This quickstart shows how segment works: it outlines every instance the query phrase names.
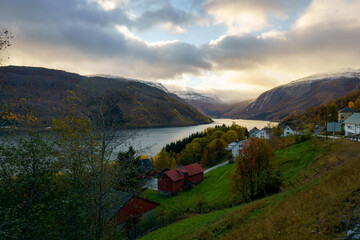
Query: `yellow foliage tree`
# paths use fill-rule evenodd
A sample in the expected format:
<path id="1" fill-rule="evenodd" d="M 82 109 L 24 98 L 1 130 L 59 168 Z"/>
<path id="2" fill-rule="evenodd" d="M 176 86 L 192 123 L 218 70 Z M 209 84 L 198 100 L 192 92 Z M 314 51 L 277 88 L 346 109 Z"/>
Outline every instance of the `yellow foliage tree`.
<path id="1" fill-rule="evenodd" d="M 177 164 L 175 158 L 172 158 L 171 169 L 176 169 L 177 168 Z"/>
<path id="2" fill-rule="evenodd" d="M 235 141 L 239 138 L 237 132 L 234 130 L 229 130 L 229 131 L 225 133 L 221 136 L 221 140 L 222 138 L 226 143 L 230 143 Z"/>
<path id="3" fill-rule="evenodd" d="M 355 109 L 355 105 L 353 101 L 351 101 L 348 103 L 348 107 L 352 109 Z"/>
<path id="4" fill-rule="evenodd" d="M 360 97 L 358 98 L 357 98 L 354 104 L 354 109 L 356 110 L 360 110 Z"/>
<path id="5" fill-rule="evenodd" d="M 169 167 L 170 165 L 170 160 L 166 151 L 165 152 L 165 148 L 163 148 L 158 155 L 157 159 L 156 164 L 157 169 L 165 169 Z"/>

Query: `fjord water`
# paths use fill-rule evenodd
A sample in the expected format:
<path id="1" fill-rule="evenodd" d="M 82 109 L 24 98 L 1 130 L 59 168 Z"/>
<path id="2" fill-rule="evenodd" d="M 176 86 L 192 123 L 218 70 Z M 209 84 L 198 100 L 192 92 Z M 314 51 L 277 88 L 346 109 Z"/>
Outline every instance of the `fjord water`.
<path id="1" fill-rule="evenodd" d="M 224 125 L 230 126 L 234 122 L 240 126 L 247 127 L 248 130 L 251 130 L 254 126 L 260 129 L 266 126 L 272 122 L 266 121 L 254 120 L 232 119 L 214 119 L 213 118 L 214 122 L 210 124 L 205 124 L 193 126 L 179 127 L 150 128 L 146 128 L 134 130 L 133 136 L 116 149 L 115 151 L 119 151 L 128 149 L 131 144 L 139 154 L 147 154 L 150 156 L 154 156 L 158 152 L 167 144 L 175 141 L 180 140 L 194 133 L 202 131 L 210 127 L 214 127 L 217 125 Z"/>

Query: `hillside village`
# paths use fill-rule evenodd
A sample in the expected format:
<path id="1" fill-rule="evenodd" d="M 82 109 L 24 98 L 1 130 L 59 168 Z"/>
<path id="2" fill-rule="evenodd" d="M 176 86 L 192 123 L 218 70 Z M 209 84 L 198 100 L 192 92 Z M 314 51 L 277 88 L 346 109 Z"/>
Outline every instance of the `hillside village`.
<path id="1" fill-rule="evenodd" d="M 149 179 L 149 183 L 144 186 L 152 191 L 156 191 L 158 195 L 164 196 L 163 200 L 172 198 L 176 199 L 178 194 L 182 195 L 184 191 L 188 191 L 193 188 L 201 187 L 205 174 L 215 170 L 218 168 L 234 162 L 248 145 L 250 140 L 255 138 L 269 140 L 276 138 L 285 138 L 283 139 L 304 135 L 308 129 L 296 129 L 293 125 L 286 123 L 281 123 L 276 126 L 259 129 L 255 127 L 248 132 L 248 136 L 244 136 L 242 140 L 238 140 L 228 143 L 225 147 L 225 149 L 228 153 L 224 162 L 214 167 L 209 168 L 206 172 L 203 167 L 196 162 L 185 166 L 178 166 L 173 169 L 167 168 L 156 171 L 152 163 L 157 164 L 152 160 L 146 159 L 142 160 L 147 169 Z M 344 134 L 343 137 L 355 137 L 359 133 L 360 121 L 360 113 L 348 107 L 345 107 L 338 111 L 338 116 L 339 122 L 344 130 Z M 321 132 L 324 133 L 326 132 L 324 127 L 316 126 L 315 134 L 319 136 Z M 157 226 L 156 224 L 150 226 L 153 228 Z M 156 208 L 162 205 L 160 204 L 154 208 Z"/>

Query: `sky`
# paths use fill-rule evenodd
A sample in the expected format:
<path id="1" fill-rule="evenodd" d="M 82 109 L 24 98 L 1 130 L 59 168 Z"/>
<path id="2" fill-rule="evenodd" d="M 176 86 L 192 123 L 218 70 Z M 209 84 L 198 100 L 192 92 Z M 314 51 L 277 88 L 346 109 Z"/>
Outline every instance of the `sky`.
<path id="1" fill-rule="evenodd" d="M 219 97 L 222 101 L 239 101 L 256 97 L 263 92 L 274 87 L 309 75 L 346 68 L 360 68 L 360 0 L 114 0 L 0 0 L 0 27 L 11 31 L 13 35 L 12 46 L 2 53 L 3 65 L 21 65 L 60 69 L 85 75 L 106 74 L 157 82 L 161 83 L 171 91 L 193 90 Z"/>

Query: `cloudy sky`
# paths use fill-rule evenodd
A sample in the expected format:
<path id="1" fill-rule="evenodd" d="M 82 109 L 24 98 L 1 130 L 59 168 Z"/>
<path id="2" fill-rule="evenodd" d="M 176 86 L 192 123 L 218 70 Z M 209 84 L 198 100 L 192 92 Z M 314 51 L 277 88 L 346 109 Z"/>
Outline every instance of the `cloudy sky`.
<path id="1" fill-rule="evenodd" d="M 354 0 L 0 0 L 0 26 L 11 31 L 14 35 L 13 44 L 4 54 L 11 58 L 2 64 L 50 67 L 83 74 L 107 74 L 160 82 L 172 90 L 193 89 L 218 95 L 222 100 L 229 101 L 252 98 L 273 87 L 312 74 L 344 68 L 360 68 L 360 0 Z"/>

